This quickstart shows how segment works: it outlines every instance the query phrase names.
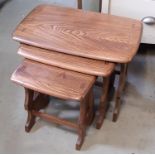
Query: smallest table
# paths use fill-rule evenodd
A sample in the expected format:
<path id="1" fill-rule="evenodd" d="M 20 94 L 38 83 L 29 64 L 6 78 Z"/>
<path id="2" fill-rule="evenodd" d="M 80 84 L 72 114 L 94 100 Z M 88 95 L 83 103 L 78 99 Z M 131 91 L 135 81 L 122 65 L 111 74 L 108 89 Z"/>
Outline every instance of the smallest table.
<path id="1" fill-rule="evenodd" d="M 87 75 L 80 73 L 67 70 L 52 66 L 50 66 L 40 63 L 26 59 L 23 62 L 12 75 L 11 80 L 21 85 L 25 88 L 25 109 L 27 110 L 28 114 L 27 122 L 25 128 L 28 133 L 33 126 L 35 122 L 35 117 L 38 116 L 49 121 L 62 125 L 66 125 L 75 129 L 77 129 L 78 133 L 78 139 L 76 145 L 76 149 L 79 150 L 83 143 L 85 135 L 86 130 L 86 126 L 90 124 L 92 120 L 93 116 L 93 98 L 92 87 L 95 81 L 95 76 Z M 69 100 L 73 100 L 80 101 L 80 114 L 79 119 L 77 124 L 47 114 L 39 111 L 47 105 L 49 101 L 47 95 L 53 96 L 62 99 Z M 36 96 L 36 92 L 40 93 Z"/>

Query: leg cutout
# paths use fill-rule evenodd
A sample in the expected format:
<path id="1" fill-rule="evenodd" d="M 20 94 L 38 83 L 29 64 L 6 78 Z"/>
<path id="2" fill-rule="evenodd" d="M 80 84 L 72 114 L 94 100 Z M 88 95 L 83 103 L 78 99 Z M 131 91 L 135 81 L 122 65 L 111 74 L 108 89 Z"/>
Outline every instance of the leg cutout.
<path id="1" fill-rule="evenodd" d="M 24 103 L 25 109 L 28 113 L 27 122 L 26 120 L 25 130 L 26 132 L 30 132 L 30 131 L 34 125 L 35 123 L 35 118 L 36 118 L 32 113 L 33 110 L 38 111 L 45 108 L 48 105 L 49 101 L 49 97 L 50 96 L 39 93 L 35 92 L 32 90 L 25 88 L 25 105 Z M 36 98 L 35 96 L 36 96 L 37 96 Z M 35 98 L 34 100 L 34 96 Z"/>

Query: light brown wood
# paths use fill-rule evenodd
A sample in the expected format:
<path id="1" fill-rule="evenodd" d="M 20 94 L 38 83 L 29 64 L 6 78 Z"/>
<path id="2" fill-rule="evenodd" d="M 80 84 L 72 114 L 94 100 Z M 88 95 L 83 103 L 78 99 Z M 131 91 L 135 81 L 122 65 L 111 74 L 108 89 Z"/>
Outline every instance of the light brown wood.
<path id="1" fill-rule="evenodd" d="M 41 62 L 45 64 L 56 66 L 62 68 L 71 70 L 87 74 L 98 76 L 107 76 L 111 74 L 114 69 L 114 64 L 103 61 L 91 59 L 75 56 L 62 53 L 53 51 L 51 51 L 26 45 L 22 44 L 19 49 L 18 51 L 18 55 L 19 54 L 26 58 L 36 61 Z"/>
<path id="2" fill-rule="evenodd" d="M 25 111 L 26 109 L 28 114 L 26 123 L 25 127 L 25 131 L 28 132 L 30 131 L 33 126 L 34 126 L 36 117 L 32 114 L 33 103 L 33 99 L 34 91 L 33 90 L 25 89 L 25 104 L 24 102 Z"/>
<path id="3" fill-rule="evenodd" d="M 111 77 L 105 77 L 107 78 L 103 78 L 104 84 L 102 87 L 102 93 L 99 106 L 98 111 L 98 115 L 96 124 L 96 128 L 99 129 L 100 129 L 102 125 L 106 114 L 107 104 L 107 99 L 109 90 L 110 78 Z"/>
<path id="4" fill-rule="evenodd" d="M 133 57 L 136 53 L 140 43 L 142 28 L 142 23 L 137 20 L 109 15 L 92 12 L 85 11 L 77 9 L 68 8 L 60 7 L 49 5 L 40 5 L 33 10 L 19 25 L 15 31 L 13 35 L 13 39 L 17 40 L 17 41 L 31 45 L 36 46 L 47 49 L 65 53 L 90 58 L 109 61 L 115 62 L 124 63 L 131 61 Z"/>
<path id="5" fill-rule="evenodd" d="M 80 103 L 80 113 L 78 122 L 79 128 L 78 133 L 78 137 L 76 145 L 76 149 L 79 150 L 80 150 L 81 147 L 84 141 L 84 140 L 86 133 L 86 128 L 88 123 L 86 122 L 87 120 L 88 108 L 87 110 L 88 105 L 87 107 L 88 104 L 84 104 L 87 102 L 87 98 L 89 95 L 88 93 L 86 97 L 85 95 L 85 97 Z"/>
<path id="6" fill-rule="evenodd" d="M 88 125 L 91 125 L 93 121 L 95 115 L 94 104 L 94 97 L 93 88 L 92 88 L 89 93 L 88 98 L 88 103 L 90 103 L 86 105 L 88 105 L 88 111 L 86 117 L 86 121 Z"/>
<path id="7" fill-rule="evenodd" d="M 45 108 L 48 105 L 49 101 L 49 96 L 43 94 L 36 92 L 35 92 L 32 90 L 25 88 L 25 101 L 24 105 L 25 109 L 26 110 L 28 114 L 26 123 L 25 127 L 25 131 L 28 132 L 30 132 L 31 128 L 34 126 L 35 122 L 35 118 L 36 118 L 34 114 L 33 116 L 32 110 L 35 110 L 36 112 L 40 110 Z M 35 94 L 37 96 L 34 98 Z M 37 93 L 37 95 L 36 94 Z"/>
<path id="8" fill-rule="evenodd" d="M 71 127 L 71 128 L 78 129 L 78 125 L 76 124 L 65 120 L 51 115 L 41 112 L 36 111 L 32 111 L 32 113 L 33 115 L 41 118 L 51 122 L 54 123 L 61 125 L 63 125 Z"/>
<path id="9" fill-rule="evenodd" d="M 27 121 L 25 126 L 25 130 L 26 132 L 30 132 L 35 123 L 35 118 L 38 117 L 42 118 L 48 121 L 59 124 L 59 125 L 63 125 L 76 129 L 78 133 L 78 137 L 76 145 L 76 149 L 79 150 L 80 150 L 84 141 L 85 136 L 86 128 L 92 121 L 92 113 L 90 113 L 93 109 L 93 98 L 94 97 L 90 96 L 92 92 L 92 88 L 88 91 L 86 95 L 80 102 L 80 113 L 78 121 L 76 124 L 72 122 L 65 120 L 61 118 L 56 117 L 52 115 L 47 114 L 43 112 L 40 112 L 41 109 L 46 107 L 49 101 L 49 96 L 33 90 L 26 88 L 25 89 L 25 109 L 27 110 L 28 114 Z M 89 98 L 89 102 L 88 100 Z"/>
<path id="10" fill-rule="evenodd" d="M 23 62 L 12 75 L 11 80 L 27 88 L 46 94 L 57 97 L 63 99 L 65 99 L 82 100 L 85 96 L 94 83 L 95 81 L 95 77 L 90 75 L 86 75 L 81 73 L 71 71 L 52 66 L 50 66 L 36 62 L 29 60 L 24 60 Z"/>
<path id="11" fill-rule="evenodd" d="M 113 113 L 113 121 L 116 122 L 118 118 L 121 106 L 121 96 L 123 92 L 123 90 L 125 87 L 126 80 L 128 67 L 128 64 L 121 64 L 120 66 L 120 70 L 119 81 L 118 86 L 115 93 L 115 103 Z"/>

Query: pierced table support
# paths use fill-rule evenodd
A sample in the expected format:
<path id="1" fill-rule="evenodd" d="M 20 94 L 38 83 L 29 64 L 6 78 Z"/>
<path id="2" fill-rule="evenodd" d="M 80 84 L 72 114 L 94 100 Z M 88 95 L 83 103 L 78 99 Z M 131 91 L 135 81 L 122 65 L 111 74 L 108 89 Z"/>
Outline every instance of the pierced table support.
<path id="1" fill-rule="evenodd" d="M 28 114 L 27 121 L 26 120 L 25 130 L 26 132 L 30 132 L 30 131 L 34 125 L 35 124 L 35 120 L 36 116 L 32 114 L 34 113 L 31 111 L 35 110 L 38 111 L 45 108 L 48 105 L 49 101 L 49 96 L 45 95 L 44 94 L 35 92 L 32 90 L 25 88 L 25 101 L 24 106 L 26 111 L 27 109 Z"/>
<path id="2" fill-rule="evenodd" d="M 125 87 L 126 80 L 127 74 L 128 64 L 121 64 L 120 67 L 121 67 L 120 70 L 119 82 L 118 87 L 115 93 L 115 102 L 113 114 L 113 121 L 116 122 L 120 111 L 121 99 L 121 95 L 123 91 L 123 90 Z"/>
<path id="3" fill-rule="evenodd" d="M 87 125 L 89 125 L 92 123 L 94 116 L 94 109 L 93 107 L 94 105 L 92 88 L 90 91 L 84 99 L 80 101 L 80 114 L 79 119 L 77 124 L 72 123 L 63 119 L 58 118 L 42 112 L 39 112 L 39 110 L 43 109 L 48 105 L 49 101 L 49 96 L 41 93 L 36 92 L 32 90 L 25 88 L 25 109 L 27 110 L 28 114 L 27 121 L 25 126 L 25 130 L 26 132 L 30 132 L 35 123 L 35 118 L 38 117 L 42 118 L 46 120 L 51 121 L 58 124 L 64 125 L 77 129 L 78 133 L 78 137 L 76 145 L 76 149 L 79 150 L 80 150 L 82 145 L 84 141 L 86 130 Z"/>

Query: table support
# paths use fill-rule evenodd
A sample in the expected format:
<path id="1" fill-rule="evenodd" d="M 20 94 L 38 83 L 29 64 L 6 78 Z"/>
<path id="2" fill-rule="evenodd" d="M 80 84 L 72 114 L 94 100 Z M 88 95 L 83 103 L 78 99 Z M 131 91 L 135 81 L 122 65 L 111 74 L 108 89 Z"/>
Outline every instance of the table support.
<path id="1" fill-rule="evenodd" d="M 116 122 L 120 111 L 121 97 L 123 90 L 125 87 L 126 80 L 127 74 L 128 65 L 127 63 L 125 64 L 121 64 L 120 67 L 121 67 L 120 70 L 119 82 L 118 87 L 115 93 L 115 102 L 113 114 L 113 121 Z"/>
<path id="2" fill-rule="evenodd" d="M 80 101 L 80 114 L 79 119 L 77 124 L 76 124 L 60 118 L 58 118 L 42 112 L 39 112 L 39 110 L 43 109 L 48 105 L 49 101 L 49 96 L 32 90 L 25 88 L 25 109 L 27 110 L 28 114 L 27 121 L 25 127 L 25 131 L 29 133 L 33 126 L 34 126 L 36 117 L 39 117 L 48 121 L 50 121 L 61 125 L 65 125 L 76 129 L 78 132 L 78 137 L 76 145 L 76 149 L 79 151 L 84 141 L 85 136 L 86 132 L 86 127 L 92 123 L 94 114 L 94 102 L 93 91 L 92 87 L 91 89 L 87 95 Z"/>
<path id="3" fill-rule="evenodd" d="M 96 128 L 99 129 L 100 129 L 103 123 L 105 117 L 107 106 L 107 100 L 109 89 L 110 80 L 110 76 L 106 77 L 103 78 L 104 82 L 103 86 L 102 87 L 102 95 L 100 100 L 100 104 L 99 106 L 97 119 Z"/>
<path id="4" fill-rule="evenodd" d="M 26 132 L 30 132 L 31 128 L 34 126 L 35 122 L 35 120 L 36 116 L 34 115 L 33 115 L 32 111 L 34 110 L 38 111 L 45 108 L 48 105 L 49 101 L 49 96 L 47 95 L 45 95 L 41 93 L 36 92 L 32 90 L 25 88 L 25 101 L 24 106 L 26 111 L 27 109 L 28 114 L 27 121 L 26 120 L 25 130 Z M 35 99 L 35 95 L 37 95 L 36 97 Z"/>

